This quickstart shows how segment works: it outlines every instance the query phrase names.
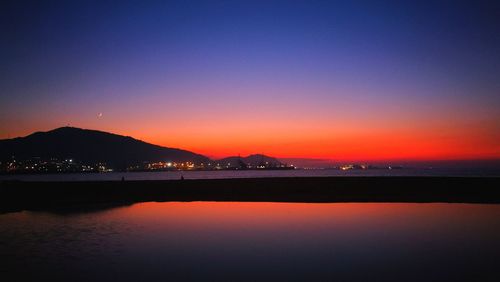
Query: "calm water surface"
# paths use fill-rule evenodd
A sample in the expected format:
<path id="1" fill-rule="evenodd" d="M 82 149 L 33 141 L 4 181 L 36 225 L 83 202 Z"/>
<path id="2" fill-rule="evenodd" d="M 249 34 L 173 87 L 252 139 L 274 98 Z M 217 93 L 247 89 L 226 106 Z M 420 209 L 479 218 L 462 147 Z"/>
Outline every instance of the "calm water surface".
<path id="1" fill-rule="evenodd" d="M 0 271 L 6 280 L 29 279 L 36 281 L 66 280 L 109 281 L 166 281 L 205 280 L 240 281 L 296 280 L 301 281 L 350 281 L 354 280 L 433 281 L 500 281 L 500 205 L 444 204 L 393 204 L 345 203 L 323 204 L 210 202 L 173 202 L 157 203 L 151 202 L 100 210 L 72 212 L 23 212 L 0 214 Z"/>
<path id="2" fill-rule="evenodd" d="M 163 180 L 180 179 L 181 175 L 187 179 L 206 179 L 241 178 L 280 177 L 315 177 L 338 176 L 447 176 L 470 177 L 500 177 L 500 168 L 444 168 L 422 169 L 406 168 L 404 169 L 395 169 L 391 170 L 385 169 L 357 170 L 353 170 L 343 171 L 335 169 L 312 169 L 282 170 L 270 170 L 216 171 L 175 171 L 153 172 L 126 172 L 122 173 L 118 172 L 106 173 L 76 173 L 54 174 L 14 175 L 0 175 L 0 180 L 46 181 L 119 181 L 123 177 L 127 180 Z"/>

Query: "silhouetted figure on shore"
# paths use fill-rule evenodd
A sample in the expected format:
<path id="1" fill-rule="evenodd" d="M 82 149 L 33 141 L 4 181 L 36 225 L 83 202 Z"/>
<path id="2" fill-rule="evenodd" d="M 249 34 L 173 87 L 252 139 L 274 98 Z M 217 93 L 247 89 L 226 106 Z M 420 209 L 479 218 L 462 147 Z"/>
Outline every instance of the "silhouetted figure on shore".
<path id="1" fill-rule="evenodd" d="M 122 182 L 126 180 L 125 179 L 123 175 L 121 179 Z"/>
<path id="2" fill-rule="evenodd" d="M 180 180 L 184 180 L 184 178 L 182 174 Z"/>

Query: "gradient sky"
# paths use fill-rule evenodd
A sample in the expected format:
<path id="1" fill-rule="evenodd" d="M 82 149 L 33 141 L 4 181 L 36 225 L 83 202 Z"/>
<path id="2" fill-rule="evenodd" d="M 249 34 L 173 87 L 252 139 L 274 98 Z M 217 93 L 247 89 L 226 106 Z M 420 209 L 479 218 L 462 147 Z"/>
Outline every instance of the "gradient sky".
<path id="1" fill-rule="evenodd" d="M 0 10 L 0 138 L 10 138 L 67 125 L 129 135 L 152 143 L 191 150 L 214 157 L 238 154 L 263 153 L 279 157 L 309 157 L 342 160 L 431 159 L 469 159 L 500 158 L 500 8 L 491 1 L 430 1 L 309 1 L 9 1 L 3 1 Z"/>

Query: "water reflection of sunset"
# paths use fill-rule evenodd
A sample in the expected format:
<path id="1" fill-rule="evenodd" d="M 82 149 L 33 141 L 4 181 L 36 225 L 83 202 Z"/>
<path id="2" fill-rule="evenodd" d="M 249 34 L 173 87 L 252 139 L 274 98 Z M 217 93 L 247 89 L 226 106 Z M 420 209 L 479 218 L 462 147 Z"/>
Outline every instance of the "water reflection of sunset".
<path id="1" fill-rule="evenodd" d="M 434 216 L 443 208 L 443 204 L 371 203 L 322 203 L 318 204 L 304 203 L 235 202 L 175 202 L 155 203 L 151 202 L 135 204 L 129 208 L 121 210 L 120 215 L 140 222 L 159 223 L 167 221 L 175 225 L 186 226 L 209 223 L 217 225 L 222 228 L 226 226 L 230 228 L 244 227 L 279 228 L 285 225 L 301 225 L 314 226 L 329 225 L 333 222 L 344 225 L 361 226 L 365 225 L 370 226 L 383 222 L 387 218 L 391 218 L 393 225 L 405 224 L 405 220 L 412 218 L 411 225 L 419 225 L 448 224 L 441 221 L 440 217 Z M 500 206 L 493 205 L 449 204 L 445 207 L 447 212 L 454 215 L 457 222 L 466 222 L 470 218 L 475 218 L 478 224 L 487 224 L 492 217 L 500 216 Z"/>
<path id="2" fill-rule="evenodd" d="M 230 277 L 236 280 L 330 280 L 334 278 L 365 281 L 374 275 L 386 278 L 407 278 L 408 273 L 418 281 L 434 278 L 481 277 L 498 273 L 496 265 L 499 256 L 500 206 L 479 204 L 334 203 L 323 204 L 248 202 L 149 202 L 98 211 L 69 214 L 57 214 L 41 212 L 27 212 L 0 214 L 0 240 L 7 244 L 0 244 L 0 252 L 26 258 L 21 261 L 9 260 L 10 270 L 21 269 L 20 278 L 40 271 L 39 267 L 47 271 L 44 277 L 56 275 L 72 278 L 75 272 L 87 282 L 115 277 L 137 280 L 169 277 L 175 280 L 202 280 L 208 277 L 218 281 Z M 27 266 L 35 272 L 25 271 Z"/>

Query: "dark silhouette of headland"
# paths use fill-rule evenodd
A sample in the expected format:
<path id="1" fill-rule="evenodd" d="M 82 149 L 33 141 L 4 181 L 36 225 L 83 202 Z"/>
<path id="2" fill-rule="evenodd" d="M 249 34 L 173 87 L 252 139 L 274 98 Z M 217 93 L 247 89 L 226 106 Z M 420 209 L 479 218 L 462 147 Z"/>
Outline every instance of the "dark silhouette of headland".
<path id="1" fill-rule="evenodd" d="M 56 158 L 61 160 L 68 159 L 72 159 L 91 164 L 103 162 L 114 168 L 122 168 L 145 161 L 155 161 L 170 160 L 178 162 L 207 162 L 209 159 L 205 156 L 181 149 L 164 147 L 147 143 L 130 137 L 100 131 L 83 129 L 71 127 L 62 127 L 46 132 L 37 132 L 27 136 L 4 140 L 0 140 L 0 159 L 8 159 L 14 156 L 18 159 L 27 159 L 36 157 L 44 159 Z"/>
<path id="2" fill-rule="evenodd" d="M 294 169 L 294 167 L 282 163 L 275 158 L 259 154 L 252 155 L 245 157 L 230 157 L 219 160 L 212 160 L 206 156 L 182 149 L 159 146 L 129 137 L 100 131 L 68 127 L 63 127 L 45 132 L 37 132 L 27 136 L 10 139 L 0 140 L 0 173 L 53 173 L 76 172 L 139 171 L 182 170 L 227 170 L 250 169 Z"/>

